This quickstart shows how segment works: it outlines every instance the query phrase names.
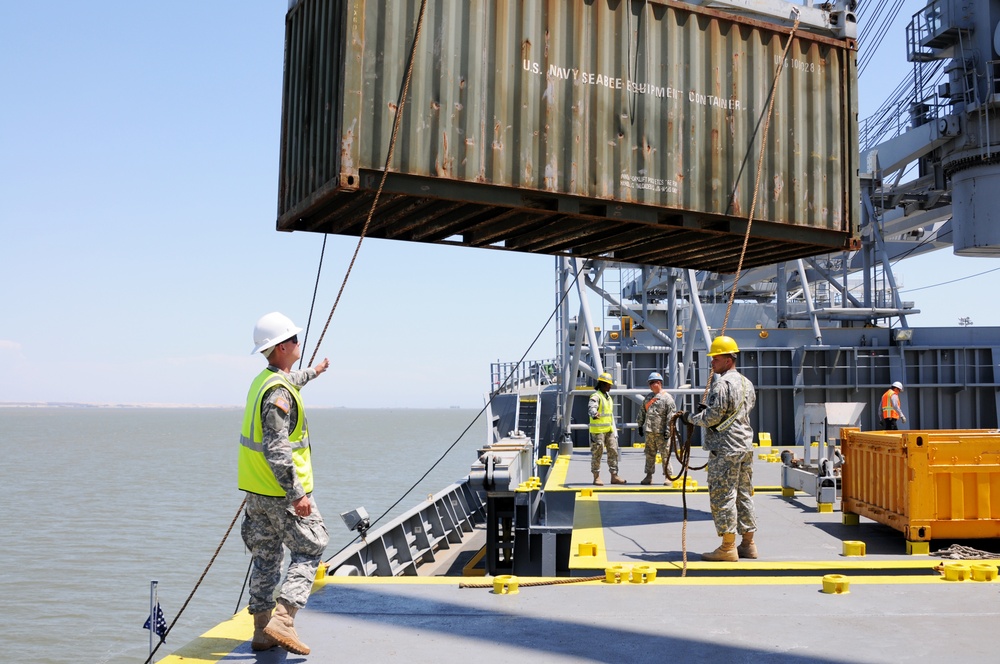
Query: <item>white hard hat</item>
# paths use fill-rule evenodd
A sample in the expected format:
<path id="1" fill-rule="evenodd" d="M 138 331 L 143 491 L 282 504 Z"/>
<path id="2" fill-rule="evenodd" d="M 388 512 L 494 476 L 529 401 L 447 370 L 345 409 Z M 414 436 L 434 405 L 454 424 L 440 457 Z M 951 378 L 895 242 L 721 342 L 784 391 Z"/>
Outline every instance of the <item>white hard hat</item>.
<path id="1" fill-rule="evenodd" d="M 278 312 L 271 312 L 261 317 L 254 326 L 253 338 L 255 346 L 251 354 L 257 353 L 273 347 L 297 334 L 303 329 L 298 327 L 286 316 Z"/>
<path id="2" fill-rule="evenodd" d="M 891 388 L 896 388 L 902 391 L 903 390 L 903 386 L 900 381 L 896 381 L 891 384 Z"/>

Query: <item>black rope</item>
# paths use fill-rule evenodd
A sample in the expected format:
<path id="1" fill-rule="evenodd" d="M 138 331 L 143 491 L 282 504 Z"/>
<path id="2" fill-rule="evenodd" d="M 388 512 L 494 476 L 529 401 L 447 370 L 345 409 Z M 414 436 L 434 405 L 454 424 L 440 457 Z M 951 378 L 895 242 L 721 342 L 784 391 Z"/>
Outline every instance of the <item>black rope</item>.
<path id="1" fill-rule="evenodd" d="M 324 234 L 320 257 L 318 265 L 315 283 L 305 332 L 302 343 L 302 348 L 305 348 L 308 340 L 308 336 L 312 321 L 319 284 L 323 265 L 328 234 Z M 299 370 L 303 366 L 304 352 L 299 361 Z"/>

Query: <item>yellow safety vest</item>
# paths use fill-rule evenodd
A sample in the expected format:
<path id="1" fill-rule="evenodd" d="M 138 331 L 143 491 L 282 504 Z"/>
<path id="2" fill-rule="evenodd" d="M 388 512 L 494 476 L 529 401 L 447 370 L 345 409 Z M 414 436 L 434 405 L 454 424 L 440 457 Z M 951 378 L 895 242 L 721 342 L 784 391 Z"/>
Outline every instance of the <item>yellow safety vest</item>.
<path id="1" fill-rule="evenodd" d="M 310 494 L 313 489 L 313 478 L 308 431 L 304 409 L 297 387 L 288 381 L 283 373 L 265 369 L 253 382 L 249 390 L 240 439 L 238 462 L 238 485 L 240 490 L 267 496 L 285 496 L 286 492 L 278 483 L 263 453 L 262 407 L 264 398 L 268 391 L 280 385 L 288 389 L 295 403 L 298 415 L 296 424 L 288 437 L 292 450 L 292 457 L 296 472 L 305 492 Z"/>
<path id="2" fill-rule="evenodd" d="M 607 433 L 614 430 L 613 409 L 613 402 L 610 396 L 605 394 L 598 389 L 595 393 L 599 396 L 599 406 L 597 418 L 590 418 L 589 429 L 590 433 Z"/>
<path id="3" fill-rule="evenodd" d="M 882 418 L 885 419 L 899 419 L 899 413 L 894 407 L 893 402 L 894 390 L 891 388 L 883 395 L 881 404 Z"/>

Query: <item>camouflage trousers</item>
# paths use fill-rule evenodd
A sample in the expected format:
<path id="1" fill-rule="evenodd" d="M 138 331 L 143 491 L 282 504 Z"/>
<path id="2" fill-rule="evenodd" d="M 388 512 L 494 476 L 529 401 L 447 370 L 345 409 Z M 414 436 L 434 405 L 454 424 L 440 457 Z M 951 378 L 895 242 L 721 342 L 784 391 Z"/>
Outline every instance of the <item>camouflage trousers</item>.
<path id="1" fill-rule="evenodd" d="M 309 597 L 317 569 L 329 538 L 323 519 L 312 498 L 312 511 L 309 517 L 297 517 L 289 499 L 248 493 L 245 514 L 241 529 L 242 538 L 253 557 L 249 588 L 249 612 L 253 614 L 270 611 L 275 605 L 275 590 L 280 581 L 284 556 L 283 545 L 290 551 L 290 564 L 279 597 L 282 602 L 298 608 L 304 607 Z"/>
<path id="2" fill-rule="evenodd" d="M 592 473 L 599 473 L 601 465 L 601 461 L 605 447 L 607 450 L 607 457 L 609 470 L 613 475 L 617 475 L 619 466 L 619 452 L 617 435 L 615 431 L 605 433 L 590 433 L 590 442 L 592 458 L 591 463 L 591 469 Z"/>
<path id="3" fill-rule="evenodd" d="M 757 531 L 755 512 L 752 497 L 753 493 L 752 472 L 753 451 L 724 454 L 711 451 L 706 470 L 712 515 L 719 536 L 729 533 L 741 534 Z"/>
<path id="4" fill-rule="evenodd" d="M 644 470 L 647 475 L 651 475 L 655 471 L 657 454 L 661 455 L 661 460 L 665 477 L 671 467 L 671 460 L 669 456 L 669 441 L 664 435 L 650 433 L 645 436 L 645 465 Z"/>

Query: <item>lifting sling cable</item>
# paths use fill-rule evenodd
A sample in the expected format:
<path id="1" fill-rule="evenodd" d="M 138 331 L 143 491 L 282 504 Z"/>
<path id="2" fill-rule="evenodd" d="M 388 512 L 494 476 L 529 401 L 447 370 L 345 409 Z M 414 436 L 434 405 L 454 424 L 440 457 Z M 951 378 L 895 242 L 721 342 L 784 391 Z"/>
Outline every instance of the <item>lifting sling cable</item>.
<path id="1" fill-rule="evenodd" d="M 490 394 L 482 409 L 475 415 L 467 426 L 444 452 L 411 487 L 404 492 L 396 502 L 388 508 L 376 519 L 370 524 L 371 528 L 380 521 L 420 484 L 452 450 L 464 436 L 486 411 L 496 397 L 507 385 L 549 324 L 555 316 L 564 301 L 580 277 L 579 273 L 563 292 L 556 304 L 554 309 L 518 361 L 512 364 L 510 370 L 504 379 Z M 337 556 L 358 540 L 360 536 L 356 537 L 329 558 L 328 561 Z"/>
<path id="2" fill-rule="evenodd" d="M 361 245 L 364 240 L 383 190 L 394 154 L 398 131 L 407 97 L 416 55 L 416 49 L 421 35 L 427 0 L 422 0 L 419 9 L 413 42 L 410 49 L 408 65 L 397 104 L 389 146 L 382 175 L 345 276 L 309 362 L 311 366 L 317 355 L 322 342 L 339 302 L 358 255 Z"/>
<path id="3" fill-rule="evenodd" d="M 799 10 L 792 7 L 795 18 L 781 57 L 777 65 L 771 87 L 761 140 L 752 200 L 737 268 L 728 301 L 723 324 L 720 335 L 725 335 L 731 310 L 737 289 L 748 244 L 759 192 L 760 180 L 769 129 L 778 82 L 783 71 L 785 59 L 793 41 L 800 21 Z M 681 465 L 683 514 L 682 535 L 682 577 L 686 577 L 687 569 L 687 557 L 686 538 L 688 515 L 686 499 L 691 439 L 693 435 L 693 427 L 689 427 L 687 438 L 681 452 L 680 435 L 677 430 L 678 412 L 671 421 L 670 447 L 667 454 L 675 453 Z M 705 402 L 713 381 L 714 375 L 710 370 L 702 400 Z M 733 421 L 735 414 L 726 423 L 727 428 Z M 697 470 L 707 466 L 707 462 L 703 466 L 693 469 Z"/>
<path id="4" fill-rule="evenodd" d="M 419 8 L 414 36 L 409 55 L 409 61 L 395 115 L 389 148 L 381 180 L 360 235 L 351 260 L 332 308 L 314 349 L 309 365 L 312 365 L 343 292 L 354 265 L 382 192 L 393 156 L 400 123 L 411 79 L 417 45 L 421 35 L 427 0 L 422 0 Z M 184 604 L 161 639 L 161 644 L 179 618 L 217 557 L 219 551 L 227 539 L 246 502 L 244 497 L 229 528 L 226 532 L 198 582 L 192 590 Z M 145 661 L 149 664 L 159 647 L 158 643 Z M 325 250 L 326 233 L 324 234 L 323 252 L 321 252 L 320 267 Z M 246 584 L 245 580 L 237 605 L 240 603 Z M 308 335 L 308 323 L 307 325 L 306 336 Z M 319 278 L 317 273 L 317 288 Z"/>

